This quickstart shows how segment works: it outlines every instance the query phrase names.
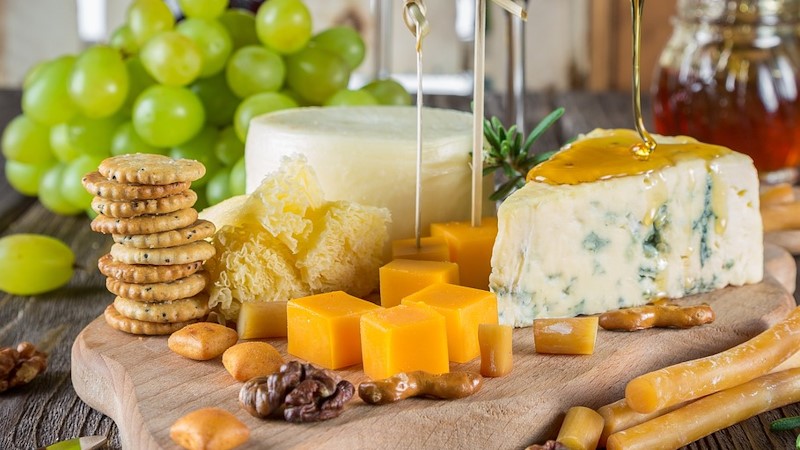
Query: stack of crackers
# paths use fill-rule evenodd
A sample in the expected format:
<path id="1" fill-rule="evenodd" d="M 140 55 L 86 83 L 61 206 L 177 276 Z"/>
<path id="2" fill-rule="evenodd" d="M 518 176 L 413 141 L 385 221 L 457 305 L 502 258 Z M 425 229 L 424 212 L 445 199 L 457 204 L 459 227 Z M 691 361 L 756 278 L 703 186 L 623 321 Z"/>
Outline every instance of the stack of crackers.
<path id="1" fill-rule="evenodd" d="M 204 240 L 214 234 L 215 228 L 211 222 L 198 219 L 198 212 L 193 208 L 198 196 L 189 188 L 191 183 L 205 175 L 205 168 L 200 162 L 189 160 L 174 160 L 165 156 L 149 154 L 132 154 L 108 158 L 101 163 L 97 171 L 86 175 L 81 182 L 93 196 L 92 207 L 99 215 L 90 224 L 94 231 L 112 235 L 115 242 L 110 253 L 100 258 L 98 264 L 100 271 L 107 277 L 106 288 L 118 297 L 103 313 L 107 323 L 115 329 L 134 334 L 157 335 L 169 334 L 206 316 L 209 312 L 208 298 L 204 291 L 209 278 L 202 269 L 204 261 L 215 255 L 215 247 Z"/>

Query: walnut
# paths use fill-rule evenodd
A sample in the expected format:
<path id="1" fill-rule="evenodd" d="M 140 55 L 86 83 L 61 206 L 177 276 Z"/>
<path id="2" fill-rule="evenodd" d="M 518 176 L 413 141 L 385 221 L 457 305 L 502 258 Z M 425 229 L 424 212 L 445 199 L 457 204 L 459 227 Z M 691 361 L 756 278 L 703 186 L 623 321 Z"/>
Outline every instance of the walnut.
<path id="1" fill-rule="evenodd" d="M 34 345 L 28 342 L 22 342 L 16 348 L 10 347 L 6 347 L 0 348 L 0 393 L 17 386 L 25 385 L 31 381 L 39 374 L 45 371 L 47 366 L 47 354 L 37 350 Z"/>
<path id="2" fill-rule="evenodd" d="M 325 420 L 337 417 L 343 409 L 345 403 L 354 395 L 355 388 L 349 381 L 341 380 L 332 372 L 309 365 L 293 361 L 281 366 L 280 371 L 265 377 L 257 377 L 246 382 L 241 388 L 239 399 L 244 408 L 252 415 L 259 418 L 282 417 L 287 421 L 299 423 Z"/>

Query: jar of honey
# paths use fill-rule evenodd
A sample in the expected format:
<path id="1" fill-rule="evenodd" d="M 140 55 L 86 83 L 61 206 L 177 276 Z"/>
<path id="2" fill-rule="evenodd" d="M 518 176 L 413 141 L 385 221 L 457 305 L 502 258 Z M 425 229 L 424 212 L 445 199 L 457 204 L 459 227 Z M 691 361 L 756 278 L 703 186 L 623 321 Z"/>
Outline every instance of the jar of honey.
<path id="1" fill-rule="evenodd" d="M 691 136 L 705 142 L 723 145 L 752 157 L 764 182 L 796 181 L 800 157 L 800 0 L 678 0 L 677 14 L 673 21 L 674 31 L 659 60 L 653 87 L 654 124 L 657 132 L 672 135 L 681 134 Z"/>

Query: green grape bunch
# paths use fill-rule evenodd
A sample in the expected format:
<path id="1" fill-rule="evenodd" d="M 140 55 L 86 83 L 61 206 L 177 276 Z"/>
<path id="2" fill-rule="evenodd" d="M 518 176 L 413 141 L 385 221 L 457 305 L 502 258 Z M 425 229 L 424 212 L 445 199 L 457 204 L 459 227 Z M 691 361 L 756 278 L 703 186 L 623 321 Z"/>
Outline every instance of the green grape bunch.
<path id="1" fill-rule="evenodd" d="M 108 43 L 89 47 L 77 55 L 65 55 L 36 64 L 24 77 L 21 113 L 6 126 L 0 144 L 5 159 L 4 172 L 11 186 L 23 195 L 36 196 L 47 209 L 60 215 L 91 214 L 91 196 L 84 191 L 79 180 L 108 156 L 135 153 L 152 153 L 199 160 L 206 166 L 207 176 L 192 185 L 198 194 L 198 209 L 245 192 L 244 147 L 251 118 L 281 109 L 311 106 L 410 105 L 410 96 L 400 84 L 391 79 L 375 80 L 355 90 L 351 85 L 351 74 L 363 63 L 367 49 L 359 32 L 343 25 L 315 31 L 311 9 L 301 0 L 180 0 L 178 19 L 163 0 L 133 0 L 129 5 L 124 23 L 112 32 Z"/>

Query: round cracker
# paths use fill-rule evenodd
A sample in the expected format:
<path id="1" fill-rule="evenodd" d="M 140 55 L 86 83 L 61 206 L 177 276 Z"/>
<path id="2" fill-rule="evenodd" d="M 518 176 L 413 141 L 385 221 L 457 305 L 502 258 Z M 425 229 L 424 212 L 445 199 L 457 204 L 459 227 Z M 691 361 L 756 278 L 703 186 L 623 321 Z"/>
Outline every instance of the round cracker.
<path id="1" fill-rule="evenodd" d="M 142 321 L 129 318 L 121 315 L 115 308 L 112 303 L 104 310 L 104 317 L 108 325 L 117 330 L 132 334 L 143 335 L 168 335 L 192 323 L 196 322 L 195 320 L 173 323 L 158 323 Z"/>
<path id="2" fill-rule="evenodd" d="M 187 208 L 191 208 L 197 202 L 197 194 L 190 189 L 183 192 L 158 199 L 142 200 L 116 201 L 105 199 L 101 197 L 94 197 L 91 204 L 92 209 L 99 214 L 116 218 L 129 218 L 149 214 L 165 214 Z"/>
<path id="3" fill-rule="evenodd" d="M 128 218 L 116 218 L 99 215 L 92 220 L 91 225 L 92 230 L 100 233 L 109 234 L 137 235 L 157 233 L 180 229 L 192 225 L 197 219 L 198 215 L 197 211 L 192 208 L 186 208 L 166 214 L 156 215 L 144 215 Z"/>
<path id="4" fill-rule="evenodd" d="M 205 241 L 198 241 L 185 245 L 167 248 L 140 249 L 119 244 L 112 245 L 111 254 L 115 260 L 128 264 L 165 265 L 184 264 L 196 261 L 204 261 L 214 256 L 216 250 L 214 246 Z"/>
<path id="5" fill-rule="evenodd" d="M 162 155 L 154 154 L 136 153 L 109 157 L 102 161 L 98 168 L 98 172 L 109 180 L 121 183 L 127 183 L 149 185 L 165 185 L 178 182 L 192 182 L 202 177 L 206 171 L 202 163 L 194 160 L 184 159 L 175 159 Z"/>
<path id="6" fill-rule="evenodd" d="M 208 301 L 208 296 L 204 295 L 193 296 L 193 297 L 170 301 L 162 302 L 142 302 L 117 296 L 113 305 L 117 312 L 122 316 L 129 319 L 153 323 L 177 323 L 200 319 L 206 316 L 209 312 Z"/>
<path id="7" fill-rule="evenodd" d="M 114 260 L 111 254 L 107 254 L 98 259 L 98 268 L 103 275 L 129 283 L 142 283 L 140 284 L 168 282 L 184 278 L 202 269 L 203 262 L 199 260 L 184 264 L 168 265 L 136 265 L 128 264 Z"/>
<path id="8" fill-rule="evenodd" d="M 117 201 L 123 201 L 155 199 L 177 194 L 190 188 L 190 182 L 179 182 L 163 185 L 153 185 L 125 184 L 108 180 L 99 173 L 95 171 L 85 175 L 82 179 L 82 183 L 85 188 L 90 194 L 106 199 Z"/>
<path id="9" fill-rule="evenodd" d="M 138 248 L 143 248 L 147 249 L 172 247 L 186 244 L 202 240 L 212 236 L 216 230 L 214 223 L 200 219 L 190 226 L 185 228 L 158 233 L 139 235 L 129 235 L 113 234 L 113 239 L 117 243 Z"/>
<path id="10" fill-rule="evenodd" d="M 184 278 L 170 282 L 145 284 L 128 283 L 112 278 L 107 278 L 106 283 L 107 290 L 116 295 L 133 300 L 148 302 L 157 302 L 177 300 L 194 296 L 202 292 L 206 285 L 208 280 L 205 272 L 199 272 Z"/>

